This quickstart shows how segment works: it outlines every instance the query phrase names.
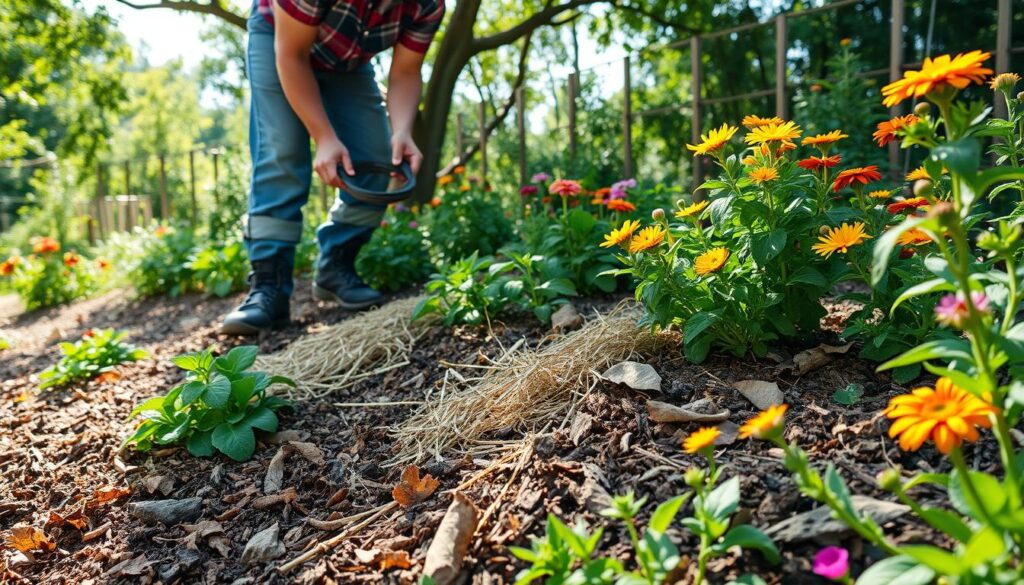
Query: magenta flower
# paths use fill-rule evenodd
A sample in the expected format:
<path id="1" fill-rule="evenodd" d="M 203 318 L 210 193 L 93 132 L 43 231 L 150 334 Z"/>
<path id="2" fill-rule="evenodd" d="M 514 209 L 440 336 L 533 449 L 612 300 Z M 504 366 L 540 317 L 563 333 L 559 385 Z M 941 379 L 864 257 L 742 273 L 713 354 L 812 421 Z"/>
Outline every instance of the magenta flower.
<path id="1" fill-rule="evenodd" d="M 550 175 L 544 172 L 540 172 L 535 174 L 531 178 L 531 182 L 536 183 L 543 183 L 548 181 L 552 178 Z"/>
<path id="2" fill-rule="evenodd" d="M 409 208 L 401 203 L 396 203 L 394 209 L 397 212 L 404 212 L 409 210 Z"/>
<path id="3" fill-rule="evenodd" d="M 409 222 L 408 226 L 413 229 L 419 228 L 418 227 L 418 222 L 414 220 L 413 220 Z"/>
<path id="4" fill-rule="evenodd" d="M 616 182 L 612 185 L 609 197 L 611 199 L 625 199 L 628 195 L 628 189 L 634 188 L 638 185 L 635 179 L 630 178 Z"/>
<path id="5" fill-rule="evenodd" d="M 829 546 L 819 551 L 815 556 L 813 563 L 813 572 L 818 575 L 833 581 L 843 580 L 848 575 L 849 569 L 848 561 L 849 559 L 849 554 L 847 550 L 841 547 Z"/>
<path id="6" fill-rule="evenodd" d="M 535 195 L 540 191 L 536 185 L 525 185 L 520 188 L 519 192 L 522 197 L 533 196 L 531 195 Z"/>
<path id="7" fill-rule="evenodd" d="M 945 295 L 935 307 L 936 320 L 943 325 L 959 329 L 963 328 L 970 314 L 966 298 L 962 291 L 955 294 Z M 979 291 L 971 291 L 971 302 L 979 313 L 986 315 L 989 311 L 989 302 L 986 295 Z"/>

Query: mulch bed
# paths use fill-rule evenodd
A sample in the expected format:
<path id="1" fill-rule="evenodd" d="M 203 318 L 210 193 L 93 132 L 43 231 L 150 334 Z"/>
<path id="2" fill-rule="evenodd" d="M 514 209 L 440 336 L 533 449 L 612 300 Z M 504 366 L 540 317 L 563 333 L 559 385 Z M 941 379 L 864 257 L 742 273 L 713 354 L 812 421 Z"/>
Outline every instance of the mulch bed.
<path id="1" fill-rule="evenodd" d="M 167 390 L 181 375 L 168 358 L 211 345 L 222 351 L 245 341 L 218 336 L 219 318 L 239 300 L 202 298 L 130 300 L 121 292 L 66 307 L 0 319 L 3 336 L 16 344 L 0 357 L 0 530 L 25 522 L 44 529 L 58 549 L 26 559 L 9 547 L 0 549 L 0 581 L 16 583 L 116 582 L 209 583 L 412 583 L 419 577 L 426 549 L 451 499 L 442 493 L 492 465 L 493 460 L 454 456 L 420 466 L 441 481 L 440 491 L 425 502 L 381 518 L 333 551 L 285 576 L 275 568 L 333 533 L 312 527 L 306 519 L 328 520 L 389 503 L 401 470 L 386 463 L 398 451 L 390 432 L 402 423 L 416 406 L 336 407 L 337 402 L 417 401 L 441 382 L 448 363 L 476 363 L 525 337 L 528 347 L 549 334 L 527 318 L 493 326 L 493 336 L 481 328 L 433 329 L 419 342 L 408 366 L 366 380 L 323 401 L 300 403 L 282 415 L 282 433 L 262 439 L 252 460 L 241 464 L 222 457 L 196 459 L 180 448 L 116 456 L 127 430 L 124 420 L 137 401 Z M 817 463 L 834 462 L 856 493 L 885 498 L 873 481 L 889 460 L 913 471 L 943 469 L 944 461 L 929 449 L 911 457 L 894 449 L 877 414 L 892 395 L 904 391 L 851 353 L 801 377 L 779 369 L 797 348 L 778 349 L 777 360 L 754 361 L 719 355 L 700 365 L 689 364 L 675 348 L 647 360 L 663 376 L 662 394 L 649 395 L 605 382 L 588 395 L 564 429 L 532 439 L 531 456 L 471 548 L 464 569 L 466 583 L 511 583 L 523 565 L 510 556 L 507 545 L 529 546 L 529 538 L 543 533 L 547 513 L 603 525 L 595 505 L 604 494 L 630 491 L 648 499 L 644 519 L 654 504 L 684 491 L 682 471 L 699 460 L 681 453 L 680 439 L 696 425 L 659 425 L 648 420 L 645 404 L 647 397 L 681 405 L 703 397 L 731 411 L 730 421 L 739 424 L 757 410 L 728 383 L 746 379 L 777 380 L 790 406 L 787 437 L 798 440 Z M 153 359 L 120 367 L 118 379 L 38 395 L 32 375 L 56 361 L 56 341 L 78 338 L 87 328 L 126 329 L 132 342 L 150 350 Z M 741 518 L 764 528 L 815 506 L 799 495 L 774 450 L 764 443 L 739 441 L 719 449 L 719 460 L 742 479 Z M 724 583 L 745 571 L 758 572 L 771 583 L 822 583 L 810 573 L 810 557 L 827 541 L 851 546 L 858 569 L 878 552 L 840 534 L 781 545 L 784 563 L 772 568 L 757 553 L 734 554 L 711 562 L 711 583 Z M 351 316 L 311 300 L 302 282 L 293 303 L 294 324 L 256 340 L 264 353 L 278 350 L 316 326 Z M 185 526 L 147 525 L 128 512 L 130 501 L 202 498 L 202 517 Z M 239 558 L 251 536 L 276 524 L 287 552 L 274 562 L 246 565 Z M 515 461 L 501 465 L 466 492 L 482 510 L 505 488 L 515 470 Z M 885 527 L 897 541 L 934 541 L 932 532 L 901 517 Z M 262 490 L 270 461 L 284 449 L 283 497 L 268 497 Z M 628 558 L 626 532 L 610 525 L 600 550 Z M 833 392 L 852 383 L 864 386 L 864 398 L 852 407 L 831 400 Z M 407 551 L 411 565 L 383 569 L 373 550 Z M 998 460 L 992 444 L 983 443 L 967 452 L 982 469 Z M 696 551 L 697 539 L 679 528 L 671 533 L 686 558 Z M 324 458 L 304 457 L 288 440 L 314 444 Z M 515 445 L 523 436 L 514 428 L 490 438 Z M 608 299 L 579 305 L 583 314 L 615 304 Z M 921 492 L 923 500 L 938 499 L 939 493 Z M 693 567 L 683 582 L 693 581 Z"/>

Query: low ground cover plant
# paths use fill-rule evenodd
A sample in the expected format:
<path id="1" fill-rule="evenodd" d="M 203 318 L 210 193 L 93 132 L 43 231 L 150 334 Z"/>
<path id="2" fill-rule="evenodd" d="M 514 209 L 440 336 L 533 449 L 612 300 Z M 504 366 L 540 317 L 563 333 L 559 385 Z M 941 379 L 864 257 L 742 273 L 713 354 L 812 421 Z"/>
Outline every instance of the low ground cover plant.
<path id="1" fill-rule="evenodd" d="M 419 207 L 414 208 L 401 204 L 396 204 L 390 208 L 380 226 L 360 252 L 356 262 L 357 270 L 367 283 L 379 290 L 393 292 L 424 281 L 432 272 L 434 268 L 431 262 L 428 244 L 421 230 L 417 212 Z"/>
<path id="2" fill-rule="evenodd" d="M 237 461 L 245 461 L 252 457 L 256 443 L 255 431 L 275 432 L 279 426 L 276 411 L 289 404 L 285 400 L 267 393 L 268 388 L 275 384 L 295 385 L 290 379 L 250 370 L 259 354 L 256 346 L 240 346 L 232 349 L 223 356 L 214 357 L 212 349 L 176 357 L 172 361 L 186 373 L 184 381 L 173 387 L 166 395 L 153 397 L 137 405 L 130 414 L 129 421 L 139 419 L 139 424 L 122 445 L 134 445 L 138 451 L 147 451 L 155 445 L 184 443 L 190 454 L 197 456 L 212 456 L 218 451 Z"/>
<path id="3" fill-rule="evenodd" d="M 8 280 L 12 288 L 19 296 L 29 310 L 60 305 L 88 295 L 95 291 L 98 284 L 97 279 L 107 268 L 101 261 L 92 261 L 73 251 L 62 252 L 60 243 L 53 238 L 44 236 L 31 239 L 31 254 L 10 256 L 0 264 L 0 277 Z"/>
<path id="4" fill-rule="evenodd" d="M 65 386 L 78 381 L 95 378 L 121 364 L 141 360 L 148 357 L 148 352 L 124 342 L 126 333 L 108 329 L 88 330 L 79 341 L 73 343 L 65 342 L 59 345 L 62 356 L 56 364 L 39 373 L 40 389 L 47 389 Z"/>

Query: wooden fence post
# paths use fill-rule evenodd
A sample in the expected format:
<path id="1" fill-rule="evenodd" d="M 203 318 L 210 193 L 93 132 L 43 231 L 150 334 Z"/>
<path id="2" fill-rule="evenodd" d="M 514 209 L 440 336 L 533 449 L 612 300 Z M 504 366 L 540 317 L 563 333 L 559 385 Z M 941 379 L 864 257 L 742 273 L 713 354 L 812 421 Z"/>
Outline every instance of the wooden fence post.
<path id="1" fill-rule="evenodd" d="M 578 75 L 574 72 L 569 74 L 567 81 L 566 100 L 567 108 L 570 162 L 574 164 L 577 157 L 577 104 L 576 100 L 578 93 L 577 88 L 579 81 Z"/>
<path id="2" fill-rule="evenodd" d="M 779 14 L 775 20 L 776 39 L 775 56 L 775 105 L 776 115 L 784 120 L 788 118 L 787 66 L 787 48 L 788 42 L 787 19 L 785 14 Z"/>
<path id="3" fill-rule="evenodd" d="M 456 155 L 458 164 L 464 164 L 463 158 L 465 151 L 465 124 L 463 112 L 458 112 L 456 119 Z"/>
<path id="4" fill-rule="evenodd" d="M 891 83 L 902 77 L 903 56 L 903 33 L 905 14 L 905 5 L 904 0 L 891 0 L 889 79 Z M 890 178 L 897 179 L 901 175 L 899 167 L 900 161 L 899 140 L 889 143 L 889 154 Z M 900 106 L 893 106 L 890 110 L 890 115 L 894 117 L 900 114 Z"/>
<path id="5" fill-rule="evenodd" d="M 482 186 L 487 184 L 487 168 L 488 164 L 487 153 L 487 145 L 486 116 L 486 105 L 484 101 L 481 101 L 478 106 L 479 128 L 479 140 L 481 179 Z"/>
<path id="6" fill-rule="evenodd" d="M 215 147 L 210 150 L 210 153 L 212 158 L 213 172 L 213 182 L 214 180 L 213 191 L 214 201 L 215 205 L 219 205 L 220 200 L 219 193 L 219 159 L 221 152 L 219 148 Z"/>
<path id="7" fill-rule="evenodd" d="M 702 69 L 701 50 L 701 38 L 696 35 L 690 38 L 691 68 L 691 94 L 692 106 L 691 139 L 693 144 L 699 144 L 702 128 L 701 93 Z M 698 187 L 703 183 L 703 172 L 702 159 L 698 157 L 692 157 L 692 167 L 694 201 L 703 200 L 703 194 L 698 191 Z"/>
<path id="8" fill-rule="evenodd" d="M 995 74 L 1010 72 L 1010 57 L 1012 26 L 1011 0 L 997 0 L 997 36 L 995 54 Z M 1007 115 L 1007 105 L 1003 96 L 1000 92 L 995 92 L 995 115 L 1004 119 Z"/>
<path id="9" fill-rule="evenodd" d="M 191 205 L 191 220 L 194 227 L 197 222 L 198 210 L 196 186 L 195 165 L 195 149 L 189 151 L 189 167 L 190 183 Z"/>
<path id="10" fill-rule="evenodd" d="M 518 160 L 520 181 L 520 185 L 525 185 L 527 181 L 526 135 L 525 106 L 525 94 L 523 86 L 516 89 L 515 97 L 517 117 L 518 155 Z"/>
<path id="11" fill-rule="evenodd" d="M 623 80 L 624 84 L 623 91 L 623 145 L 624 167 L 624 178 L 632 178 L 634 174 L 632 123 L 632 95 L 631 72 L 631 60 L 629 56 L 623 58 Z"/>
<path id="12" fill-rule="evenodd" d="M 131 194 L 131 178 L 130 159 L 126 159 L 124 162 L 124 173 L 125 195 Z"/>
<path id="13" fill-rule="evenodd" d="M 96 168 L 96 191 L 94 201 L 95 212 L 97 221 L 99 225 L 100 239 L 104 238 L 109 232 L 109 226 L 107 225 L 104 211 L 105 201 L 105 192 L 103 164 L 97 161 Z"/>
<path id="14" fill-rule="evenodd" d="M 159 156 L 159 184 L 160 190 L 159 194 L 160 200 L 160 219 L 165 221 L 170 219 L 170 207 L 167 189 L 166 162 L 166 155 L 162 153 Z"/>

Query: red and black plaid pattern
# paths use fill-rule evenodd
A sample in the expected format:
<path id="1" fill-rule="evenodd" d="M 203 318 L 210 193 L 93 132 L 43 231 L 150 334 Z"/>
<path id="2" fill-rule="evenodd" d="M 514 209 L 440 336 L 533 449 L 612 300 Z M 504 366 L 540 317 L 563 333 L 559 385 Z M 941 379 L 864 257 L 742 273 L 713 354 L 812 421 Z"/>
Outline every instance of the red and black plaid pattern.
<path id="1" fill-rule="evenodd" d="M 390 48 L 399 43 L 416 52 L 425 53 L 440 25 L 445 11 L 444 0 L 259 0 L 259 13 L 273 23 L 272 2 L 276 2 L 288 14 L 304 24 L 318 27 L 318 38 L 310 51 L 313 67 L 335 71 L 349 71 L 369 61 L 373 56 Z"/>

